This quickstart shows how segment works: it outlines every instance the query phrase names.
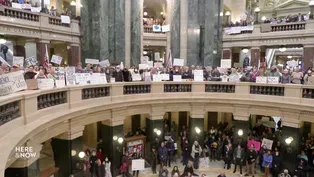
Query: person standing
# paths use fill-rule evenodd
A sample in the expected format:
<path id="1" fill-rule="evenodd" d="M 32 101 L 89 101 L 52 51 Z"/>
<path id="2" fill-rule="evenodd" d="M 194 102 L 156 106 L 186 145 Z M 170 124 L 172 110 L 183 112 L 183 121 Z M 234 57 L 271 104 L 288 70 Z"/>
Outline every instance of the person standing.
<path id="1" fill-rule="evenodd" d="M 233 156 L 233 157 L 235 165 L 235 167 L 233 173 L 235 173 L 237 168 L 238 165 L 240 168 L 240 173 L 242 176 L 242 165 L 244 157 L 244 152 L 243 147 L 242 149 L 240 143 L 234 151 Z"/>
<path id="2" fill-rule="evenodd" d="M 111 170 L 111 163 L 108 158 L 109 157 L 106 157 L 104 162 L 103 163 L 103 164 L 105 168 L 105 177 L 112 177 Z"/>
<path id="3" fill-rule="evenodd" d="M 115 71 L 113 73 L 113 77 L 115 78 L 115 82 L 123 82 L 124 80 L 124 78 L 123 71 L 121 71 L 120 66 L 117 66 Z"/>
<path id="4" fill-rule="evenodd" d="M 227 145 L 225 145 L 225 151 L 224 149 L 225 156 L 225 160 L 224 169 L 227 168 L 229 170 L 231 167 L 231 162 L 233 158 L 233 151 L 232 144 L 230 143 Z"/>
<path id="5" fill-rule="evenodd" d="M 265 177 L 268 177 L 269 175 L 269 171 L 272 166 L 272 164 L 273 158 L 270 151 L 266 151 L 268 152 L 264 154 L 263 157 L 263 161 L 262 165 L 265 169 Z"/>
<path id="6" fill-rule="evenodd" d="M 90 168 L 90 172 L 92 175 L 92 177 L 94 176 L 94 172 L 96 164 L 97 158 L 95 149 L 94 151 L 93 149 L 91 157 L 89 158 Z"/>
<path id="7" fill-rule="evenodd" d="M 253 177 L 254 177 L 255 171 L 255 167 L 257 156 L 257 152 L 256 152 L 253 144 L 252 144 L 246 154 L 246 158 L 247 172 L 245 176 L 249 176 L 250 172 L 250 169 Z"/>
<path id="8" fill-rule="evenodd" d="M 191 155 L 194 160 L 194 168 L 197 169 L 199 168 L 199 158 L 201 154 L 202 150 L 202 149 L 198 142 L 196 141 L 195 141 L 192 147 L 192 150 Z"/>
<path id="9" fill-rule="evenodd" d="M 169 140 L 167 142 L 166 147 L 168 151 L 168 164 L 170 168 L 171 166 L 171 164 L 174 160 L 174 153 L 175 149 L 174 142 L 170 137 Z"/>
<path id="10" fill-rule="evenodd" d="M 278 149 L 276 152 L 275 150 L 275 154 L 273 158 L 273 161 L 272 168 L 273 166 L 272 171 L 272 176 L 276 177 L 278 176 L 280 171 L 281 171 L 281 158 L 279 154 L 279 153 Z"/>
<path id="11" fill-rule="evenodd" d="M 188 144 L 189 146 L 188 141 L 186 138 L 182 144 L 182 148 L 183 158 L 182 163 L 183 161 L 183 165 L 187 165 L 188 161 L 189 153 Z"/>
<path id="12" fill-rule="evenodd" d="M 158 150 L 158 152 L 160 163 L 162 169 L 163 166 L 167 166 L 168 152 L 167 148 L 166 148 L 164 143 L 161 143 L 161 145 Z"/>
<path id="13" fill-rule="evenodd" d="M 94 176 L 97 177 L 104 177 L 105 173 L 105 169 L 103 165 L 101 164 L 101 160 L 99 159 L 97 159 L 94 167 Z"/>
<path id="14" fill-rule="evenodd" d="M 137 152 L 133 154 L 133 160 L 138 159 L 142 159 L 142 154 L 138 148 L 136 151 Z M 137 177 L 139 173 L 139 170 L 135 170 L 137 171 L 133 171 L 133 176 L 135 176 L 135 172 Z"/>
<path id="15" fill-rule="evenodd" d="M 152 159 L 151 157 L 152 163 L 151 162 L 152 166 L 152 170 L 153 174 L 158 174 L 156 173 L 157 159 L 158 157 L 157 152 L 155 147 L 153 147 L 152 150 Z"/>

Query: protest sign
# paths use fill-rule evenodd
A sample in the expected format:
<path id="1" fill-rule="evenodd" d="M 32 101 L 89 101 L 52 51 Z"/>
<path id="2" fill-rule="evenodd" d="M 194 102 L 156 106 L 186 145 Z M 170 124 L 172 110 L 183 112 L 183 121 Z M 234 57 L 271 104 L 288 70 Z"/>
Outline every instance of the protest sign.
<path id="1" fill-rule="evenodd" d="M 181 82 L 182 80 L 182 76 L 180 75 L 173 75 L 173 81 L 176 82 Z"/>
<path id="2" fill-rule="evenodd" d="M 1 75 L 0 76 L 0 96 L 5 95 L 19 91 L 26 89 L 27 89 L 27 85 L 25 81 L 23 71 L 17 71 L 19 72 L 14 72 Z"/>
<path id="3" fill-rule="evenodd" d="M 159 52 L 155 52 L 154 55 L 154 60 L 156 61 L 160 61 L 160 53 Z"/>
<path id="4" fill-rule="evenodd" d="M 115 78 L 110 78 L 110 83 L 115 83 Z"/>
<path id="5" fill-rule="evenodd" d="M 100 73 L 92 73 L 90 77 L 90 84 L 100 84 Z"/>
<path id="6" fill-rule="evenodd" d="M 25 63 L 26 62 L 28 66 L 35 65 L 37 64 L 37 60 L 35 56 L 31 56 L 33 57 L 29 57 L 25 59 Z"/>
<path id="7" fill-rule="evenodd" d="M 99 64 L 99 60 L 97 59 L 85 59 L 85 63 L 88 64 L 98 65 Z"/>
<path id="8" fill-rule="evenodd" d="M 170 30 L 170 25 L 163 25 L 162 28 L 162 32 L 169 32 Z"/>
<path id="9" fill-rule="evenodd" d="M 66 84 L 67 86 L 71 85 L 75 85 L 75 67 L 67 67 L 65 68 L 66 74 Z"/>
<path id="10" fill-rule="evenodd" d="M 90 73 L 75 73 L 75 81 L 76 85 L 83 85 L 90 84 L 90 75 L 91 77 Z"/>
<path id="11" fill-rule="evenodd" d="M 149 61 L 148 60 L 147 65 L 149 69 L 152 68 L 153 68 L 153 61 Z"/>
<path id="12" fill-rule="evenodd" d="M 162 81 L 162 75 L 158 74 L 154 74 L 153 77 L 153 81 L 159 82 Z"/>
<path id="13" fill-rule="evenodd" d="M 203 70 L 194 70 L 194 81 L 203 81 L 204 79 L 203 74 Z"/>
<path id="14" fill-rule="evenodd" d="M 38 88 L 41 89 L 45 90 L 48 89 L 53 89 L 55 85 L 54 84 L 54 80 L 52 79 L 37 79 L 38 83 Z"/>
<path id="15" fill-rule="evenodd" d="M 222 58 L 220 67 L 223 68 L 231 68 L 231 59 L 223 59 Z"/>
<path id="16" fill-rule="evenodd" d="M 1 63 L 5 63 L 7 66 L 11 67 L 11 65 L 7 63 L 9 62 L 5 61 L 0 55 L 0 59 Z"/>
<path id="17" fill-rule="evenodd" d="M 132 171 L 141 170 L 145 170 L 145 160 L 143 159 L 135 159 L 137 160 L 132 160 Z"/>
<path id="18" fill-rule="evenodd" d="M 61 56 L 53 55 L 51 59 L 51 63 L 54 63 L 60 65 L 62 61 L 62 57 Z"/>
<path id="19" fill-rule="evenodd" d="M 261 147 L 265 148 L 269 150 L 273 149 L 272 148 L 273 141 L 265 138 L 263 138 Z"/>
<path id="20" fill-rule="evenodd" d="M 169 74 L 161 74 L 162 76 L 162 80 L 165 81 L 169 81 L 170 79 Z"/>
<path id="21" fill-rule="evenodd" d="M 71 21 L 69 16 L 61 15 L 61 23 L 68 24 L 72 23 L 71 22 Z"/>
<path id="22" fill-rule="evenodd" d="M 102 67 L 110 66 L 110 63 L 108 59 L 106 60 L 104 60 L 99 62 L 99 66 Z"/>
<path id="23" fill-rule="evenodd" d="M 57 76 L 58 81 L 59 80 L 65 80 L 65 68 L 63 67 L 55 67 L 54 70 L 55 68 L 55 72 Z"/>
<path id="24" fill-rule="evenodd" d="M 56 87 L 60 88 L 61 87 L 65 87 L 65 80 L 55 80 L 55 83 Z"/>
<path id="25" fill-rule="evenodd" d="M 267 83 L 272 84 L 279 84 L 279 77 L 267 77 Z"/>
<path id="26" fill-rule="evenodd" d="M 179 59 L 175 58 L 174 61 L 173 66 L 184 66 L 184 59 Z"/>
<path id="27" fill-rule="evenodd" d="M 294 67 L 300 66 L 299 65 L 298 61 L 294 60 L 290 60 L 292 61 L 287 61 L 287 64 L 288 66 L 293 68 Z"/>
<path id="28" fill-rule="evenodd" d="M 257 78 L 256 76 L 256 83 L 260 83 L 267 84 L 267 77 L 258 76 Z"/>
<path id="29" fill-rule="evenodd" d="M 107 82 L 106 74 L 104 73 L 100 73 L 100 84 L 106 84 Z"/>
<path id="30" fill-rule="evenodd" d="M 147 64 L 148 60 L 149 62 L 149 57 L 147 56 L 142 56 L 141 59 L 141 64 Z"/>
<path id="31" fill-rule="evenodd" d="M 13 65 L 18 65 L 22 67 L 24 66 L 24 57 L 13 56 Z"/>
<path id="32" fill-rule="evenodd" d="M 146 64 L 139 64 L 139 69 L 142 70 L 148 69 L 148 65 Z"/>
<path id="33" fill-rule="evenodd" d="M 248 140 L 247 147 L 248 148 L 250 148 L 251 145 L 253 145 L 256 151 L 260 151 L 261 143 L 258 141 L 252 140 Z"/>
<path id="34" fill-rule="evenodd" d="M 153 25 L 153 32 L 161 32 L 162 30 L 161 31 L 161 26 L 159 25 Z"/>
<path id="35" fill-rule="evenodd" d="M 154 68 L 162 68 L 163 67 L 163 63 L 161 62 L 155 62 L 154 64 Z"/>
<path id="36" fill-rule="evenodd" d="M 220 78 L 222 78 L 222 82 L 228 82 L 229 78 L 227 75 L 224 75 Z"/>

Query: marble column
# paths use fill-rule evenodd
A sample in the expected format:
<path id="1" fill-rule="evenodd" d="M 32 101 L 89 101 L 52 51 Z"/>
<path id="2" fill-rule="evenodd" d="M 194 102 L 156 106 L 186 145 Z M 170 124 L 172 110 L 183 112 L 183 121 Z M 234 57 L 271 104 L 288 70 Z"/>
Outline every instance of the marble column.
<path id="1" fill-rule="evenodd" d="M 141 52 L 142 45 L 141 47 L 142 40 L 142 25 L 143 21 L 141 17 L 142 16 L 143 0 L 131 0 L 131 65 L 135 65 L 136 67 L 139 63 L 140 65 L 140 59 L 142 55 Z"/>
<path id="2" fill-rule="evenodd" d="M 249 124 L 248 117 L 242 116 L 234 116 L 234 121 L 233 119 L 232 125 L 235 126 L 235 131 L 233 133 L 233 143 L 236 147 L 239 143 L 244 148 L 246 145 L 247 138 L 248 136 Z M 241 131 L 242 129 L 243 135 L 239 134 Z"/>
<path id="3" fill-rule="evenodd" d="M 172 0 L 172 10 L 170 20 L 170 41 L 170 47 L 173 59 L 174 58 L 180 58 L 180 39 L 181 35 L 180 26 L 181 25 L 180 20 L 180 9 L 181 5 L 180 0 Z M 168 58 L 168 54 L 167 52 L 167 56 Z M 166 60 L 167 62 L 167 57 Z"/>
<path id="4" fill-rule="evenodd" d="M 146 122 L 146 130 L 145 130 L 147 134 L 147 141 L 151 142 L 151 143 L 155 141 L 156 138 L 160 139 L 158 140 L 160 141 L 163 139 L 160 137 L 163 133 L 159 136 L 154 131 L 155 128 L 161 131 L 163 130 L 163 120 L 161 119 L 157 120 L 147 119 Z"/>
<path id="5" fill-rule="evenodd" d="M 49 50 L 50 41 L 46 41 L 43 40 L 39 41 L 36 43 L 37 59 L 38 64 L 44 64 L 44 60 L 46 53 L 46 44 L 47 46 L 47 50 Z M 49 54 L 49 51 L 48 52 Z"/>
<path id="6" fill-rule="evenodd" d="M 313 60 L 314 52 L 314 45 L 305 45 L 303 49 L 303 61 L 302 61 L 303 63 L 302 68 L 303 70 L 307 70 L 310 67 L 314 67 L 314 58 Z"/>
<path id="7" fill-rule="evenodd" d="M 258 67 L 259 65 L 260 57 L 261 53 L 261 49 L 258 47 L 254 47 L 252 48 L 251 49 L 251 60 L 250 65 L 253 66 Z"/>
<path id="8" fill-rule="evenodd" d="M 188 10 L 189 6 L 188 2 L 190 1 L 186 0 L 180 0 L 180 58 L 185 60 L 185 65 L 187 62 L 187 58 L 188 42 Z M 175 57 L 174 55 L 173 58 Z"/>
<path id="9" fill-rule="evenodd" d="M 70 48 L 68 51 L 68 62 L 67 62 L 69 66 L 75 66 L 79 63 L 81 62 L 80 56 L 81 58 L 80 51 L 80 46 L 77 44 L 72 44 L 71 43 Z"/>
<path id="10" fill-rule="evenodd" d="M 193 144 L 195 140 L 197 140 L 199 144 L 203 146 L 204 142 L 204 117 L 191 117 L 190 119 L 189 128 L 190 130 L 189 135 L 189 143 L 192 144 Z M 200 129 L 201 130 L 200 133 L 197 133 L 195 129 L 196 127 Z"/>

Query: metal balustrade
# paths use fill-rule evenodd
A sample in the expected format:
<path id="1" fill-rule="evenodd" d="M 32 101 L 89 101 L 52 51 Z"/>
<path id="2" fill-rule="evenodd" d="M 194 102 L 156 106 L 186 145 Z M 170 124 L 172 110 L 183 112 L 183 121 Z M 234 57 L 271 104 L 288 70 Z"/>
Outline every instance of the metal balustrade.
<path id="1" fill-rule="evenodd" d="M 82 99 L 85 100 L 83 99 L 88 99 L 104 97 L 110 96 L 110 87 L 98 87 L 94 88 L 90 88 L 82 89 Z"/>
<path id="2" fill-rule="evenodd" d="M 268 86 L 250 86 L 250 94 L 268 95 L 279 96 L 284 96 L 284 92 L 285 88 L 284 87 Z"/>
<path id="3" fill-rule="evenodd" d="M 66 103 L 67 101 L 67 92 L 65 91 L 61 91 L 63 92 L 58 92 L 52 93 L 41 95 L 37 97 L 37 106 L 38 110 L 54 106 Z"/>
<path id="4" fill-rule="evenodd" d="M 205 87 L 205 92 L 215 92 L 230 93 L 235 93 L 235 85 L 224 85 L 210 84 L 206 84 Z"/>
<path id="5" fill-rule="evenodd" d="M 314 94 L 314 89 L 303 89 L 302 96 L 302 98 L 305 98 L 314 99 L 314 96 L 313 92 Z"/>
<path id="6" fill-rule="evenodd" d="M 164 87 L 164 92 L 191 92 L 192 90 L 192 85 L 190 84 L 165 84 Z"/>
<path id="7" fill-rule="evenodd" d="M 61 26 L 68 27 L 70 27 L 70 24 L 66 24 L 61 22 L 61 18 L 59 17 L 49 17 L 49 24 Z"/>
<path id="8" fill-rule="evenodd" d="M 0 15 L 3 16 L 7 16 L 12 18 L 16 18 L 30 21 L 39 22 L 39 13 L 37 13 L 25 10 L 16 9 L 8 7 L 5 7 L 0 5 Z"/>
<path id="9" fill-rule="evenodd" d="M 285 23 L 283 24 L 277 24 L 271 25 L 271 30 L 272 32 L 283 31 L 288 31 L 301 30 L 305 30 L 306 24 L 307 23 Z"/>
<path id="10" fill-rule="evenodd" d="M 136 94 L 140 94 L 151 93 L 151 85 L 125 85 L 123 89 L 123 94 L 125 95 Z"/>
<path id="11" fill-rule="evenodd" d="M 11 103 L 10 103 L 0 106 L 0 125 L 2 125 L 21 116 L 20 111 L 20 106 L 19 108 L 20 102 L 21 101 L 15 101 Z"/>

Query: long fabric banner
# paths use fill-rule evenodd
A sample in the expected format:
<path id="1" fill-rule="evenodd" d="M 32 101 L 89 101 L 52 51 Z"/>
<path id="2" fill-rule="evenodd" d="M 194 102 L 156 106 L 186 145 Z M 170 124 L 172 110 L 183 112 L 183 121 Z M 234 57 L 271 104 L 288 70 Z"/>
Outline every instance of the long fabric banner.
<path id="1" fill-rule="evenodd" d="M 19 91 L 26 89 L 27 89 L 27 85 L 24 78 L 24 74 L 23 71 L 17 71 L 19 72 L 14 72 L 6 74 L 0 76 L 0 95 L 5 95 Z"/>
<path id="2" fill-rule="evenodd" d="M 255 26 L 239 26 L 235 27 L 232 27 L 224 28 L 224 32 L 227 34 L 239 34 L 243 31 L 253 31 L 254 27 Z"/>

